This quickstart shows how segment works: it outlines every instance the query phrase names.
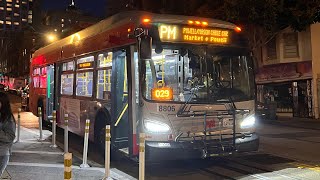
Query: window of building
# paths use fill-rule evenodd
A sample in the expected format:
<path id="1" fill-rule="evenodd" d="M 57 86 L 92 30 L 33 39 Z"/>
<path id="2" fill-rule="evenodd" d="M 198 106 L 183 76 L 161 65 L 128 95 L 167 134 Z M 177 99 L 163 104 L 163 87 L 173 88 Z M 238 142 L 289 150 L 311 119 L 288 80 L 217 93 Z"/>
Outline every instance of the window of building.
<path id="1" fill-rule="evenodd" d="M 267 52 L 267 60 L 272 60 L 277 59 L 277 55 L 276 42 L 276 38 L 272 38 L 267 44 L 266 46 Z"/>
<path id="2" fill-rule="evenodd" d="M 71 74 L 62 74 L 61 77 L 61 94 L 64 95 L 73 95 L 73 88 L 74 74 L 72 73 L 73 74 L 69 73 Z"/>
<path id="3" fill-rule="evenodd" d="M 298 33 L 284 33 L 283 35 L 284 45 L 283 49 L 284 57 L 287 58 L 292 58 L 299 57 L 298 39 Z"/>

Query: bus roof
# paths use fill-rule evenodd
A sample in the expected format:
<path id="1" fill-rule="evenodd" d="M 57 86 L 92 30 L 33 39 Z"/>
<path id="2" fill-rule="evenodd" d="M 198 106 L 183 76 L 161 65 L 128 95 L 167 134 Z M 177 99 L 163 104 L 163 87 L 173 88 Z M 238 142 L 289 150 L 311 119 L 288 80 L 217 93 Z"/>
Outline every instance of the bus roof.
<path id="1" fill-rule="evenodd" d="M 82 41 L 86 39 L 100 34 L 104 32 L 119 26 L 131 23 L 135 25 L 141 25 L 144 18 L 149 18 L 152 23 L 158 23 L 181 24 L 188 24 L 188 20 L 197 21 L 203 21 L 207 22 L 209 27 L 213 27 L 231 29 L 235 29 L 236 25 L 228 22 L 219 20 L 200 17 L 190 16 L 176 15 L 160 14 L 156 14 L 144 11 L 125 11 L 127 12 L 122 12 L 114 15 L 95 24 L 74 34 L 57 41 L 39 49 L 33 54 L 33 58 L 44 55 L 49 54 L 55 51 L 62 51 L 62 48 L 69 45 L 73 43 L 74 40 L 81 40 Z"/>

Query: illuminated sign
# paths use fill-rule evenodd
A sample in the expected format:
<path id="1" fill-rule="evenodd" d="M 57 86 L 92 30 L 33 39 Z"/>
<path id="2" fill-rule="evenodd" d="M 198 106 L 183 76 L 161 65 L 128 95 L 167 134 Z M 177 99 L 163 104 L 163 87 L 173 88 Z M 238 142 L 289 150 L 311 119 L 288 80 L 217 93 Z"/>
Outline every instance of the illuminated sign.
<path id="1" fill-rule="evenodd" d="M 78 69 L 91 68 L 93 67 L 93 62 L 84 62 L 86 63 L 81 63 L 77 65 L 78 67 Z"/>
<path id="2" fill-rule="evenodd" d="M 168 87 L 162 87 L 160 88 L 153 88 L 152 91 L 152 95 L 151 93 L 152 100 L 157 100 L 161 101 L 168 100 L 173 100 L 173 92 L 172 88 Z"/>
<path id="3" fill-rule="evenodd" d="M 228 30 L 216 28 L 193 27 L 184 26 L 172 25 L 163 24 L 158 27 L 159 32 L 160 40 L 164 42 L 189 42 L 196 43 L 217 44 L 225 44 L 229 43 L 230 31 Z"/>

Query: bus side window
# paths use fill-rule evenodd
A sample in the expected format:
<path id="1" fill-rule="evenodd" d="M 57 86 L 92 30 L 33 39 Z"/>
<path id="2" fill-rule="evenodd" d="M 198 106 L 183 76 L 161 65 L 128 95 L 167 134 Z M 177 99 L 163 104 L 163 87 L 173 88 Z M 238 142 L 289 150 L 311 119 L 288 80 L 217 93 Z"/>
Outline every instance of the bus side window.
<path id="1" fill-rule="evenodd" d="M 74 75 L 72 74 L 62 74 L 61 77 L 61 94 L 64 95 L 73 95 L 73 87 Z"/>
<path id="2" fill-rule="evenodd" d="M 93 79 L 93 72 L 81 72 L 76 74 L 76 95 L 78 96 L 82 96 L 91 97 L 92 95 L 92 91 L 93 85 L 92 87 Z"/>
<path id="3" fill-rule="evenodd" d="M 97 65 L 98 70 L 97 81 L 97 93 L 96 97 L 97 99 L 106 100 L 111 100 L 111 84 L 112 68 L 111 70 L 112 64 L 112 52 L 106 52 L 98 55 L 98 61 Z"/>

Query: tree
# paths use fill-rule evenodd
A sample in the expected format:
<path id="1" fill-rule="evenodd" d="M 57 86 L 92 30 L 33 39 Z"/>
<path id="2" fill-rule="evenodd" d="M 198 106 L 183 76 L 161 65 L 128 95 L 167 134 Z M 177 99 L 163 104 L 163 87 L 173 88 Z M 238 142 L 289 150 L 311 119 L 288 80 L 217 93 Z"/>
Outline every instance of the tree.
<path id="1" fill-rule="evenodd" d="M 243 32 L 248 39 L 249 45 L 253 53 L 257 60 L 256 63 L 259 67 L 261 64 L 261 47 L 265 45 L 283 29 L 289 27 L 296 31 L 301 31 L 306 29 L 309 25 L 319 21 L 320 19 L 320 0 L 224 0 L 212 1 L 208 0 L 197 9 L 194 15 L 198 15 L 207 17 L 216 18 L 233 22 L 243 28 Z"/>
<path id="2" fill-rule="evenodd" d="M 153 7 L 151 3 L 146 3 L 146 0 L 141 0 L 143 9 L 155 12 L 155 9 L 163 9 L 159 12 L 164 13 L 179 14 L 199 16 L 224 20 L 232 22 L 240 26 L 243 30 L 243 32 L 248 39 L 249 45 L 253 53 L 257 60 L 256 63 L 259 67 L 261 64 L 261 47 L 268 43 L 273 38 L 284 28 L 289 27 L 296 31 L 302 31 L 311 24 L 320 21 L 320 0 L 182 0 L 175 0 L 173 5 L 167 3 L 167 0 L 160 1 L 163 7 L 159 7 L 159 3 Z"/>

